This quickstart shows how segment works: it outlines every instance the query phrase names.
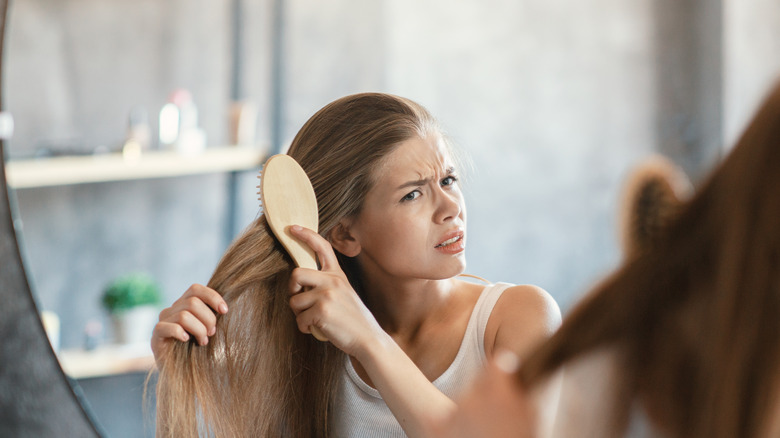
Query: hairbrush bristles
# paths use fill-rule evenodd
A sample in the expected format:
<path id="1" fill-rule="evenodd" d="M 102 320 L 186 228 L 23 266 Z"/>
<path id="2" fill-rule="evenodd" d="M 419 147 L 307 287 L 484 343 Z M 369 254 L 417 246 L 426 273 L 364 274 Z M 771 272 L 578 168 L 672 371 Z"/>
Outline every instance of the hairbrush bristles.
<path id="1" fill-rule="evenodd" d="M 265 166 L 266 165 L 263 165 L 258 172 L 256 177 L 258 181 L 258 185 L 255 187 L 259 190 L 258 191 L 257 193 L 259 197 L 262 197 L 262 185 L 263 173 Z"/>
<path id="2" fill-rule="evenodd" d="M 626 254 L 634 254 L 646 251 L 664 234 L 669 223 L 673 221 L 682 205 L 691 195 L 692 187 L 685 173 L 669 160 L 659 156 L 654 156 L 642 163 L 633 170 L 624 187 L 623 203 L 621 213 L 621 240 Z"/>
<path id="3" fill-rule="evenodd" d="M 257 192 L 260 211 L 262 214 L 263 206 L 262 184 L 260 183 L 255 187 L 259 190 Z M 258 171 L 257 179 L 261 182 L 262 180 L 263 168 L 262 168 Z"/>

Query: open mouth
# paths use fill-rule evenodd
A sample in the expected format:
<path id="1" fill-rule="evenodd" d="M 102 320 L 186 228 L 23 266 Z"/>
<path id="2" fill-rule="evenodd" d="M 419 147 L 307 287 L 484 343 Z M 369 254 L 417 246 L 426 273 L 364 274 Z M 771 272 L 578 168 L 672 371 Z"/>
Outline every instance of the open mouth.
<path id="1" fill-rule="evenodd" d="M 453 244 L 459 241 L 463 238 L 463 235 L 458 235 L 445 241 L 437 245 L 436 244 L 436 248 L 440 248 L 448 246 Z"/>

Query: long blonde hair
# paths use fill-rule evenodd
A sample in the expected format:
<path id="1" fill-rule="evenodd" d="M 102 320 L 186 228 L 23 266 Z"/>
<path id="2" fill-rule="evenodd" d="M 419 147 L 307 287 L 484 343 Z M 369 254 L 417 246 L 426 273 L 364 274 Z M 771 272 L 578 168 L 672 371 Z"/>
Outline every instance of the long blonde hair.
<path id="1" fill-rule="evenodd" d="M 663 436 L 703 438 L 767 436 L 780 404 L 780 88 L 777 84 L 729 156 L 715 171 L 647 250 L 629 260 L 570 313 L 557 333 L 525 361 L 518 377 L 525 387 L 533 386 L 560 367 L 586 354 L 608 346 L 618 353 L 622 394 L 613 406 L 617 416 L 613 436 L 623 436 L 631 408 L 640 405 Z"/>
<path id="2" fill-rule="evenodd" d="M 169 355 L 161 360 L 157 390 L 157 430 L 160 437 L 191 437 L 209 435 L 224 437 L 262 436 L 307 437 L 328 437 L 331 412 L 340 369 L 345 359 L 341 350 L 299 332 L 288 304 L 288 280 L 294 265 L 270 231 L 264 216 L 260 215 L 228 249 L 207 285 L 222 294 L 231 311 L 217 319 L 217 332 L 206 346 L 197 346 L 194 342 L 176 344 Z M 423 137 L 438 129 L 434 120 L 424 108 L 406 99 L 380 93 L 364 93 L 345 97 L 328 104 L 308 120 L 294 139 L 288 153 L 300 163 L 312 182 L 319 206 L 319 231 L 325 238 L 341 219 L 359 213 L 366 192 L 372 187 L 374 170 L 399 143 L 416 136 Z M 337 254 L 354 287 L 359 290 L 360 272 L 350 259 Z"/>

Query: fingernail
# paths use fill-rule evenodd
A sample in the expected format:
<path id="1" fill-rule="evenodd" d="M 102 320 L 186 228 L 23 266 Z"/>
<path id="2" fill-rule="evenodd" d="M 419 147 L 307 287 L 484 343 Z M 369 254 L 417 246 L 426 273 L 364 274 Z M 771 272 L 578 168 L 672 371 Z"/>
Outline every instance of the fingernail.
<path id="1" fill-rule="evenodd" d="M 204 337 L 201 341 L 201 345 L 204 346 L 208 344 L 208 337 Z"/>
<path id="2" fill-rule="evenodd" d="M 185 342 L 189 341 L 190 337 L 186 332 L 181 338 L 183 342 Z"/>
<path id="3" fill-rule="evenodd" d="M 208 337 L 209 336 L 213 336 L 216 332 L 216 327 L 214 326 L 209 329 Z"/>
<path id="4" fill-rule="evenodd" d="M 227 313 L 228 309 L 227 305 L 224 303 L 223 303 L 219 305 L 219 309 L 220 313 L 224 314 Z"/>
<path id="5" fill-rule="evenodd" d="M 494 362 L 497 368 L 508 374 L 516 372 L 519 369 L 520 363 L 519 357 L 514 353 L 507 350 L 503 350 L 496 353 L 494 357 Z"/>
<path id="6" fill-rule="evenodd" d="M 301 231 L 302 229 L 302 227 L 298 225 L 293 225 L 292 228 L 294 231 Z"/>

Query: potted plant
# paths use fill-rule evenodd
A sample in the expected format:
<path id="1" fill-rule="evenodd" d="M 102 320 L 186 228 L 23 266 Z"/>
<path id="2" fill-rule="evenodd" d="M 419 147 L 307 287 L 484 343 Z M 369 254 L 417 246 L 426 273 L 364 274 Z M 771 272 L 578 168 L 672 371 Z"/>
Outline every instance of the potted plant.
<path id="1" fill-rule="evenodd" d="M 111 282 L 103 291 L 102 300 L 103 305 L 111 315 L 115 337 L 117 343 L 136 343 L 149 342 L 154 325 L 157 319 L 158 308 L 161 301 L 161 294 L 159 285 L 150 275 L 141 273 L 133 273 L 118 278 Z"/>

